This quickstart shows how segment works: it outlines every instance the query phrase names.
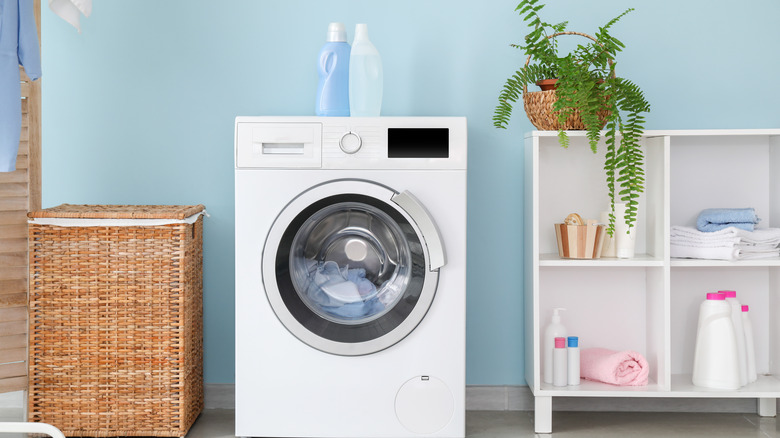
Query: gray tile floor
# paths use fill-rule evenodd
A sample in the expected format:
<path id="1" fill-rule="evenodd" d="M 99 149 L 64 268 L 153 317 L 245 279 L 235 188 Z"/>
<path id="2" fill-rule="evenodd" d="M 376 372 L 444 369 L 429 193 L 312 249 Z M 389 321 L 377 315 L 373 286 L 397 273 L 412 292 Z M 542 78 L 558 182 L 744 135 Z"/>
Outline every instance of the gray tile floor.
<path id="1" fill-rule="evenodd" d="M 780 438 L 780 431 L 776 418 L 763 418 L 753 414 L 743 414 L 628 412 L 611 413 L 605 412 L 553 412 L 553 435 L 536 435 L 533 431 L 533 412 L 519 411 L 468 411 L 466 418 L 466 436 L 472 438 L 524 438 L 528 437 L 581 438 L 653 438 L 657 437 L 672 438 L 678 437 L 693 438 L 738 438 L 745 437 L 768 438 Z M 234 438 L 234 410 L 209 409 L 204 411 L 188 434 L 186 438 Z M 19 421 L 7 410 L 0 409 L 0 421 Z M 20 434 L 1 434 L 0 438 L 28 438 Z"/>
<path id="2" fill-rule="evenodd" d="M 753 414 L 668 413 L 650 413 L 622 412 L 618 413 L 592 412 L 553 412 L 553 435 L 536 435 L 533 431 L 533 412 L 517 411 L 468 411 L 466 418 L 466 436 L 472 438 L 523 438 L 527 437 L 584 438 L 647 438 L 656 437 L 715 438 L 720 437 L 737 438 L 746 437 L 769 438 L 780 438 L 780 431 L 776 418 L 763 418 Z M 233 438 L 234 415 L 232 410 L 209 409 L 203 413 L 186 438 Z"/>

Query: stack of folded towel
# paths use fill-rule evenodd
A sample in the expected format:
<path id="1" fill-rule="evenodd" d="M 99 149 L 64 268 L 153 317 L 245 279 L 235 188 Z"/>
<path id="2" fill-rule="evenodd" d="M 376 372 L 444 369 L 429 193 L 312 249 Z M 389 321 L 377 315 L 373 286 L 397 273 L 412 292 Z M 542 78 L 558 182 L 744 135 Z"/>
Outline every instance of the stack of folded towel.
<path id="1" fill-rule="evenodd" d="M 703 232 L 690 227 L 673 226 L 671 232 L 671 257 L 680 258 L 712 259 L 721 260 L 737 260 L 758 259 L 780 257 L 780 228 L 755 229 L 750 231 L 733 226 L 710 232 Z"/>

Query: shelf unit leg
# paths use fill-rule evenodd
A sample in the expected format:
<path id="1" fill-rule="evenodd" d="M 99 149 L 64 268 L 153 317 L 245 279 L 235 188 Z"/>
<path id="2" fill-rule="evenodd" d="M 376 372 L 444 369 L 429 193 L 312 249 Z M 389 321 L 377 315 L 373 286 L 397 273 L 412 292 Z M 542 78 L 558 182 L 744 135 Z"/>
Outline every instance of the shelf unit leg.
<path id="1" fill-rule="evenodd" d="M 547 434 L 552 433 L 552 397 L 534 396 L 535 402 L 534 425 L 535 433 L 540 433 Z"/>
<path id="2" fill-rule="evenodd" d="M 758 398 L 758 415 L 764 417 L 776 417 L 777 413 L 777 398 Z"/>

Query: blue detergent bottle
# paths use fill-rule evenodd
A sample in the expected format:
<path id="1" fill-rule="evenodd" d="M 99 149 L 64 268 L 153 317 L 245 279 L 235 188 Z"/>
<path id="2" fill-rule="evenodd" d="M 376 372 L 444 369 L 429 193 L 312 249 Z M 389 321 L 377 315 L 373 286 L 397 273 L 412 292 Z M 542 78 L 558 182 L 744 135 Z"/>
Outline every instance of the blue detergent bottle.
<path id="1" fill-rule="evenodd" d="M 351 47 L 347 42 L 345 26 L 341 23 L 330 23 L 328 28 L 327 41 L 319 53 L 318 66 L 319 79 L 316 98 L 316 116 L 350 116 L 349 93 L 349 63 Z"/>

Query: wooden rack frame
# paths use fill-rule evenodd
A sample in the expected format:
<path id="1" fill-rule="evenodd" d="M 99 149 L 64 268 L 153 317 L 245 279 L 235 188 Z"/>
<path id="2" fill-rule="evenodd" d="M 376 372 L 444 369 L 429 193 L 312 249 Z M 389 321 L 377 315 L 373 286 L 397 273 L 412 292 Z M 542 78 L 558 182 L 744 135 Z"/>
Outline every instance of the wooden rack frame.
<path id="1" fill-rule="evenodd" d="M 27 211 L 41 209 L 41 80 L 31 81 L 20 67 L 22 95 L 22 129 L 16 171 L 0 174 L 0 393 L 27 389 L 27 335 L 28 331 L 27 316 L 28 288 Z M 35 12 L 40 41 L 40 0 L 35 0 Z"/>

